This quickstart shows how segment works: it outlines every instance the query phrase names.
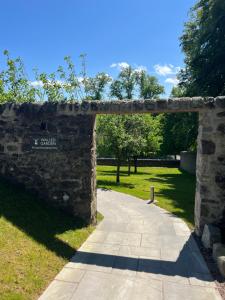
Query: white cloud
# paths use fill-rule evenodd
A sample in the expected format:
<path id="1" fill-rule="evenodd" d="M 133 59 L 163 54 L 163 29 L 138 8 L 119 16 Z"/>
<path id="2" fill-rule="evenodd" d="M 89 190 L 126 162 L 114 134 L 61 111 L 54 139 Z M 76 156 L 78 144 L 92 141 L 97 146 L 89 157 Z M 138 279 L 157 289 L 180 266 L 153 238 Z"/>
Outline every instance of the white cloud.
<path id="1" fill-rule="evenodd" d="M 82 84 L 83 83 L 84 77 L 80 76 L 78 76 L 77 79 L 80 84 Z"/>
<path id="2" fill-rule="evenodd" d="M 179 81 L 176 77 L 170 77 L 172 78 L 167 78 L 165 81 L 165 82 L 173 85 L 176 86 L 178 85 Z"/>
<path id="3" fill-rule="evenodd" d="M 129 67 L 130 65 L 126 62 L 121 62 L 117 63 L 114 63 L 109 66 L 112 68 L 116 68 L 120 71 L 124 69 Z M 139 73 L 143 72 L 144 71 L 148 72 L 147 71 L 147 67 L 142 65 L 136 65 L 135 63 L 134 68 L 134 72 Z"/>
<path id="4" fill-rule="evenodd" d="M 147 67 L 140 65 L 141 66 L 137 66 L 134 71 L 138 73 L 140 73 L 144 71 L 148 72 L 147 71 Z"/>
<path id="5" fill-rule="evenodd" d="M 129 67 L 129 64 L 126 62 L 120 62 L 118 63 L 114 63 L 109 66 L 112 68 L 118 68 L 119 70 Z"/>
<path id="6" fill-rule="evenodd" d="M 163 65 L 155 64 L 157 65 L 154 65 L 155 72 L 159 75 L 162 76 L 172 75 L 176 75 L 181 69 L 180 67 L 175 67 L 175 66 L 171 64 L 167 64 Z"/>
<path id="7" fill-rule="evenodd" d="M 36 87 L 43 87 L 43 82 L 41 81 L 31 81 L 30 84 L 31 86 Z"/>
<path id="8" fill-rule="evenodd" d="M 49 86 L 56 84 L 62 87 L 70 86 L 70 83 L 68 83 L 64 81 L 58 80 L 54 81 L 48 80 L 47 83 Z M 40 80 L 36 80 L 38 81 L 30 81 L 30 85 L 36 88 L 37 87 L 43 87 L 44 85 L 44 83 Z M 79 79 L 78 80 L 79 82 Z"/>

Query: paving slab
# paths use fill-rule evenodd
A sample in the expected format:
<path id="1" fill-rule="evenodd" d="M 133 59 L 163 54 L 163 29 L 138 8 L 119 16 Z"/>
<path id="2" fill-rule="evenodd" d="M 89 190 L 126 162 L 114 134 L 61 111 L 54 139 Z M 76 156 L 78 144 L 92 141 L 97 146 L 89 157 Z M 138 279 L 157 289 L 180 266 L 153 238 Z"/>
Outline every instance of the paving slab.
<path id="1" fill-rule="evenodd" d="M 164 296 L 164 300 L 179 300 L 183 299 L 188 300 L 221 300 L 221 297 L 218 292 L 215 288 L 209 288 L 197 286 L 190 286 L 182 284 L 171 282 L 164 282 L 163 287 Z"/>
<path id="2" fill-rule="evenodd" d="M 77 283 L 65 282 L 67 281 L 54 280 L 48 287 L 46 290 L 39 299 L 40 300 L 66 300 L 71 299 L 77 287 Z"/>
<path id="3" fill-rule="evenodd" d="M 61 271 L 39 299 L 44 300 L 102 300 L 141 300 L 150 299 L 159 300 L 221 300 L 214 281 L 188 227 L 181 219 L 158 207 L 153 204 L 147 205 L 145 201 L 128 195 L 112 191 L 98 190 L 98 210 L 104 215 L 104 219 Z"/>

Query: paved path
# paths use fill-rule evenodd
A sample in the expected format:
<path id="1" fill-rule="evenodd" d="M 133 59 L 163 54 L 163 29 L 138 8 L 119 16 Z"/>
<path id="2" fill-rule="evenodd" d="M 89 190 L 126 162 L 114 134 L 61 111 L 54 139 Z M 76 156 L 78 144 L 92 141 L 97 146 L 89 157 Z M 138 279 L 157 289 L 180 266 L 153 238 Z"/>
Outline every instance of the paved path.
<path id="1" fill-rule="evenodd" d="M 128 300 L 143 300 L 147 299 L 162 300 L 220 300 L 221 298 L 215 288 L 215 284 L 193 238 L 191 237 L 189 229 L 183 221 L 154 205 L 148 205 L 143 201 L 131 196 L 111 191 L 100 191 L 98 193 L 98 210 L 104 215 L 104 219 L 83 245 L 72 259 L 62 270 L 39 299 L 44 300 L 111 300 L 115 299 Z"/>

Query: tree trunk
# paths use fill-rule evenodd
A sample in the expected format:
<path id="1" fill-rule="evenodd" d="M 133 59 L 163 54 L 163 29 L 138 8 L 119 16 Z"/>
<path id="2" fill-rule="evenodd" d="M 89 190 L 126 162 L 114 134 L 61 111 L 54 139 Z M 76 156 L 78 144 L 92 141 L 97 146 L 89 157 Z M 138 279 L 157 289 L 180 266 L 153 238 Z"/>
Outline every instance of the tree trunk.
<path id="1" fill-rule="evenodd" d="M 137 174 L 137 157 L 134 157 L 134 173 Z"/>
<path id="2" fill-rule="evenodd" d="M 129 157 L 128 159 L 128 176 L 130 176 L 131 172 L 131 161 Z"/>
<path id="3" fill-rule="evenodd" d="M 120 182 L 120 160 L 117 160 L 117 168 L 116 179 L 116 183 L 119 184 Z"/>

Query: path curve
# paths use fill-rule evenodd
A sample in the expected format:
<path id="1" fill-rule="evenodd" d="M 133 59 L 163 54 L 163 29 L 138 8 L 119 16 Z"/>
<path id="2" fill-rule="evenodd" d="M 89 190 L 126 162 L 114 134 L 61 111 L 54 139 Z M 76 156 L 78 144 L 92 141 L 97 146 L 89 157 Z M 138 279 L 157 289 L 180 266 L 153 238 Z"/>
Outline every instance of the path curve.
<path id="1" fill-rule="evenodd" d="M 135 197 L 112 191 L 98 190 L 98 210 L 104 215 L 104 219 L 77 252 L 70 262 L 66 265 L 38 300 L 129 300 L 152 300 L 222 300 L 202 256 L 186 224 L 180 219 L 153 204 L 149 205 L 144 201 Z"/>

